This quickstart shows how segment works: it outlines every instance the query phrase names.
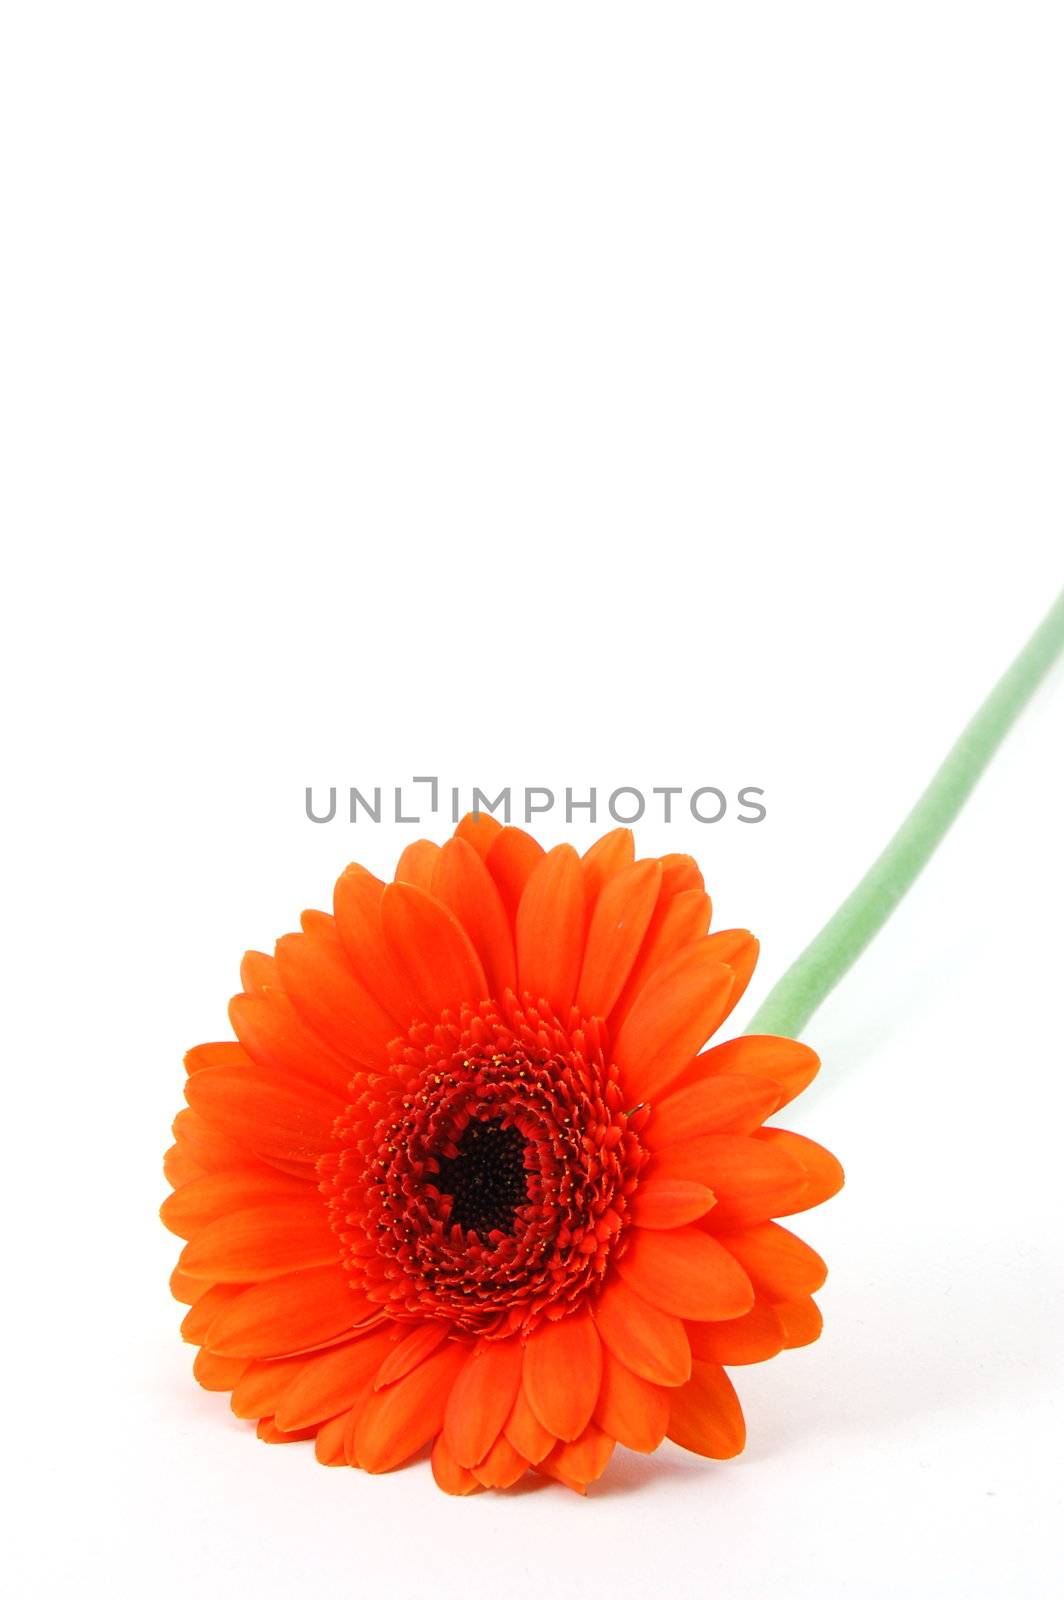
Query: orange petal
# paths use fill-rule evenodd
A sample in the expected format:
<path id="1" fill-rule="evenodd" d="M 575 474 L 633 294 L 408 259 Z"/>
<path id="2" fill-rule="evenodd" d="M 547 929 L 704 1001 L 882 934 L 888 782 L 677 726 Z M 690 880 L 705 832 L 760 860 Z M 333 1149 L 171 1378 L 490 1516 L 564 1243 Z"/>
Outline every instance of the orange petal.
<path id="1" fill-rule="evenodd" d="M 746 1434 L 744 1418 L 734 1389 L 720 1365 L 695 1361 L 690 1382 L 671 1393 L 668 1437 L 685 1449 L 713 1459 L 728 1459 L 740 1453 L 744 1446 Z"/>
<path id="2" fill-rule="evenodd" d="M 789 1215 L 806 1210 L 822 1203 L 838 1192 L 844 1184 L 843 1169 L 835 1157 L 823 1147 L 808 1138 L 783 1129 L 763 1128 L 755 1137 L 777 1151 L 785 1153 L 801 1165 L 805 1173 L 806 1180 L 799 1194 L 785 1207 L 776 1209 L 774 1215 Z"/>
<path id="3" fill-rule="evenodd" d="M 243 1285 L 219 1284 L 210 1287 L 191 1307 L 181 1324 L 181 1335 L 185 1341 L 194 1344 L 203 1344 L 211 1323 L 223 1308 L 242 1292 Z"/>
<path id="4" fill-rule="evenodd" d="M 276 1360 L 253 1360 L 247 1363 L 244 1374 L 234 1389 L 230 1403 L 233 1413 L 240 1418 L 251 1420 L 273 1415 L 287 1390 L 314 1357 L 310 1356 L 297 1356 Z"/>
<path id="5" fill-rule="evenodd" d="M 558 1016 L 568 1011 L 576 991 L 584 950 L 584 891 L 579 857 L 570 845 L 558 845 L 533 870 L 519 904 L 516 922 L 516 939 L 519 989 L 530 992 L 535 1000 L 546 998 Z"/>
<path id="6" fill-rule="evenodd" d="M 277 1159 L 299 1166 L 313 1166 L 332 1143 L 332 1124 L 340 1108 L 332 1097 L 294 1079 L 283 1079 L 261 1068 L 243 1070 L 220 1066 L 205 1069 L 187 1080 L 185 1093 L 190 1106 L 223 1135 L 268 1159 Z"/>
<path id="7" fill-rule="evenodd" d="M 747 988 L 755 968 L 759 952 L 759 941 L 746 929 L 728 929 L 709 934 L 708 941 L 714 956 L 733 971 L 735 979 L 730 1002 L 733 1009 Z"/>
<path id="8" fill-rule="evenodd" d="M 222 1355 L 254 1357 L 273 1357 L 306 1351 L 339 1337 L 367 1315 L 371 1307 L 350 1289 L 345 1271 L 337 1264 L 297 1272 L 253 1286 L 222 1311 L 209 1330 L 209 1346 Z"/>
<path id="9" fill-rule="evenodd" d="M 431 1460 L 432 1472 L 438 1487 L 446 1493 L 457 1496 L 463 1496 L 479 1490 L 482 1486 L 472 1472 L 460 1466 L 454 1459 L 444 1437 L 441 1432 L 437 1437 L 433 1449 Z"/>
<path id="10" fill-rule="evenodd" d="M 601 1342 L 594 1323 L 586 1311 L 581 1311 L 552 1322 L 544 1322 L 529 1336 L 524 1353 L 523 1386 L 531 1407 L 539 1421 L 560 1440 L 573 1440 L 583 1432 L 593 1413 L 601 1381 L 602 1359 Z"/>
<path id="11" fill-rule="evenodd" d="M 685 1383 L 690 1375 L 690 1349 L 683 1321 L 647 1302 L 618 1277 L 613 1277 L 592 1304 L 592 1314 L 603 1343 L 630 1370 L 654 1383 L 673 1386 Z"/>
<path id="12" fill-rule="evenodd" d="M 499 1437 L 510 1414 L 521 1382 L 523 1350 L 520 1338 L 511 1337 L 504 1340 L 482 1340 L 474 1349 L 451 1389 L 444 1417 L 443 1430 L 452 1454 L 463 1467 L 475 1468 Z"/>
<path id="13" fill-rule="evenodd" d="M 413 842 L 402 851 L 394 875 L 394 881 L 409 884 L 419 888 L 426 892 L 430 892 L 432 879 L 440 847 L 424 838 Z"/>
<path id="14" fill-rule="evenodd" d="M 465 1002 L 475 1005 L 489 995 L 482 965 L 463 927 L 439 901 L 421 889 L 401 882 L 387 886 L 381 901 L 382 928 L 393 959 L 430 1017 L 437 1018 L 446 1010 L 456 1010 Z"/>
<path id="15" fill-rule="evenodd" d="M 645 1135 L 646 1144 L 656 1149 L 711 1133 L 752 1133 L 777 1108 L 781 1093 L 776 1085 L 761 1079 L 736 1075 L 707 1077 L 669 1094 L 654 1105 Z"/>
<path id="16" fill-rule="evenodd" d="M 160 1217 L 166 1227 L 181 1238 L 190 1239 L 208 1224 L 231 1213 L 234 1209 L 275 1202 L 282 1203 L 293 1200 L 316 1202 L 319 1214 L 324 1215 L 324 1206 L 311 1183 L 309 1170 L 306 1179 L 290 1177 L 257 1164 L 204 1175 L 183 1185 L 164 1202 L 160 1209 Z"/>
<path id="17" fill-rule="evenodd" d="M 494 816 L 485 811 L 478 814 L 467 813 L 457 825 L 454 836 L 470 844 L 484 860 L 487 856 L 489 851 L 503 827 Z"/>
<path id="18" fill-rule="evenodd" d="M 607 1017 L 618 999 L 638 954 L 658 897 L 661 877 L 660 862 L 649 860 L 634 864 L 607 880 L 596 902 L 591 916 L 576 1003 L 584 1016 Z"/>
<path id="19" fill-rule="evenodd" d="M 767 1301 L 758 1299 L 746 1315 L 732 1320 L 720 1322 L 691 1322 L 687 1329 L 693 1357 L 697 1360 L 726 1365 L 752 1364 L 772 1358 L 784 1348 L 785 1340 L 783 1326 L 774 1308 Z"/>
<path id="20" fill-rule="evenodd" d="M 286 935 L 276 943 L 276 958 L 284 989 L 304 1021 L 336 1051 L 368 1066 L 387 1067 L 390 1061 L 388 1046 L 400 1031 L 396 1023 L 355 976 L 332 919 L 319 914 L 314 919 L 304 918 L 305 932 Z"/>
<path id="21" fill-rule="evenodd" d="M 670 1146 L 654 1155 L 652 1168 L 653 1176 L 694 1179 L 712 1189 L 718 1201 L 706 1220 L 710 1228 L 731 1231 L 782 1213 L 805 1188 L 806 1174 L 790 1153 L 772 1147 L 758 1138 L 715 1133 Z"/>
<path id="22" fill-rule="evenodd" d="M 773 1221 L 735 1232 L 718 1234 L 719 1241 L 739 1262 L 759 1292 L 772 1302 L 793 1300 L 813 1293 L 823 1285 L 827 1275 L 826 1265 L 816 1252 L 802 1240 Z"/>
<path id="23" fill-rule="evenodd" d="M 590 916 L 607 882 L 633 864 L 635 851 L 633 831 L 627 827 L 617 827 L 596 840 L 581 858 L 585 893 L 586 910 Z"/>
<path id="24" fill-rule="evenodd" d="M 320 1464 L 332 1467 L 347 1465 L 344 1449 L 344 1433 L 348 1418 L 345 1413 L 322 1424 L 317 1432 L 315 1442 L 315 1455 Z"/>
<path id="25" fill-rule="evenodd" d="M 229 1004 L 229 1019 L 249 1059 L 246 1066 L 254 1065 L 280 1077 L 308 1082 L 333 1096 L 342 1108 L 354 1066 L 352 1058 L 336 1051 L 305 1023 L 280 987 L 236 995 Z"/>
<path id="26" fill-rule="evenodd" d="M 708 1212 L 715 1203 L 715 1197 L 710 1189 L 699 1183 L 688 1180 L 650 1177 L 641 1181 L 632 1204 L 633 1221 L 639 1228 L 660 1229 L 673 1229 L 697 1220 Z"/>
<path id="27" fill-rule="evenodd" d="M 374 1388 L 381 1388 L 402 1378 L 437 1348 L 450 1333 L 449 1325 L 444 1322 L 425 1322 L 393 1346 L 381 1364 L 374 1381 Z"/>
<path id="28" fill-rule="evenodd" d="M 587 1495 L 587 1485 L 578 1481 L 564 1476 L 552 1463 L 552 1459 L 549 1455 L 533 1469 L 539 1474 L 561 1483 L 566 1487 L 582 1495 Z"/>
<path id="29" fill-rule="evenodd" d="M 815 1341 L 822 1331 L 823 1321 L 821 1313 L 813 1300 L 807 1298 L 781 1304 L 774 1308 L 783 1326 L 787 1349 L 805 1346 Z"/>
<path id="30" fill-rule="evenodd" d="M 276 1168 L 260 1160 L 245 1146 L 225 1134 L 190 1108 L 180 1110 L 172 1126 L 179 1147 L 200 1169 L 199 1176 L 205 1176 L 214 1171 L 225 1169 L 240 1169 L 266 1174 L 274 1172 Z"/>
<path id="31" fill-rule="evenodd" d="M 522 1385 L 517 1393 L 511 1413 L 505 1425 L 506 1436 L 518 1451 L 532 1464 L 538 1463 L 548 1454 L 557 1441 L 554 1435 L 540 1423 L 532 1410 Z"/>
<path id="32" fill-rule="evenodd" d="M 763 1035 L 745 1035 L 715 1046 L 703 1054 L 692 1067 L 693 1074 L 701 1079 L 707 1073 L 736 1073 L 770 1080 L 778 1086 L 781 1094 L 780 1105 L 785 1105 L 803 1091 L 816 1075 L 820 1064 L 816 1053 L 806 1045 L 792 1039 Z"/>
<path id="33" fill-rule="evenodd" d="M 487 859 L 488 868 L 497 885 L 511 921 L 515 921 L 519 904 L 529 877 L 544 855 L 543 847 L 531 836 L 519 828 L 506 826 L 502 829 L 489 848 Z"/>
<path id="34" fill-rule="evenodd" d="M 294 1431 L 320 1422 L 350 1408 L 358 1396 L 368 1393 L 375 1374 L 394 1343 L 396 1330 L 387 1326 L 312 1357 L 289 1386 L 276 1410 L 276 1424 L 286 1431 Z"/>
<path id="35" fill-rule="evenodd" d="M 663 1093 L 726 1014 L 734 980 L 731 970 L 711 957 L 704 939 L 679 951 L 650 977 L 621 1026 L 613 1052 L 631 1102 L 652 1101 Z"/>
<path id="36" fill-rule="evenodd" d="M 405 1032 L 420 1011 L 416 997 L 397 971 L 386 944 L 380 922 L 380 903 L 385 886 L 380 880 L 357 864 L 351 864 L 337 881 L 334 892 L 334 909 L 337 931 L 355 974 L 383 1010 L 395 1020 L 397 1032 Z"/>
<path id="37" fill-rule="evenodd" d="M 669 1418 L 669 1391 L 638 1376 L 617 1359 L 608 1348 L 604 1352 L 603 1379 L 593 1419 L 603 1432 L 627 1447 L 645 1453 L 653 1452 L 664 1438 Z"/>
<path id="38" fill-rule="evenodd" d="M 356 1468 L 360 1465 L 356 1445 L 357 1430 L 368 1401 L 368 1396 L 360 1396 L 345 1415 L 345 1424 L 343 1438 L 344 1459 L 349 1466 Z"/>
<path id="39" fill-rule="evenodd" d="M 320 1197 L 312 1193 L 306 1198 L 275 1200 L 237 1210 L 218 1217 L 197 1232 L 180 1255 L 180 1267 L 186 1274 L 215 1282 L 244 1283 L 282 1276 L 297 1270 L 336 1262 L 339 1246 Z"/>
<path id="40" fill-rule="evenodd" d="M 175 1142 L 166 1152 L 163 1161 L 163 1172 L 168 1183 L 175 1189 L 185 1186 L 194 1180 L 206 1176 L 205 1170 L 195 1161 L 187 1148 Z"/>
<path id="41" fill-rule="evenodd" d="M 202 1387 L 213 1392 L 222 1392 L 232 1390 L 239 1381 L 247 1364 L 245 1360 L 222 1357 L 206 1349 L 200 1349 L 193 1363 L 193 1374 Z"/>
<path id="42" fill-rule="evenodd" d="M 181 1303 L 188 1305 L 194 1305 L 207 1290 L 207 1286 L 199 1280 L 190 1279 L 176 1268 L 171 1275 L 169 1282 L 170 1291 L 174 1298 Z"/>
<path id="43" fill-rule="evenodd" d="M 304 1441 L 316 1436 L 316 1428 L 310 1428 L 291 1433 L 284 1432 L 278 1428 L 272 1418 L 261 1418 L 257 1426 L 257 1437 L 264 1442 L 275 1444 L 279 1444 Z"/>
<path id="44" fill-rule="evenodd" d="M 250 950 L 245 952 L 240 965 L 240 976 L 242 988 L 245 993 L 254 994 L 269 988 L 281 988 L 281 982 L 275 959 L 261 951 Z M 216 1062 L 210 1064 L 232 1064 Z"/>
<path id="45" fill-rule="evenodd" d="M 664 881 L 658 903 L 653 914 L 638 956 L 609 1020 L 614 1033 L 618 1030 L 648 980 L 658 968 L 674 957 L 678 951 L 692 944 L 707 933 L 711 916 L 711 901 L 701 889 L 687 889 L 674 894 L 666 892 Z"/>
<path id="46" fill-rule="evenodd" d="M 457 1375 L 469 1354 L 469 1344 L 449 1341 L 399 1381 L 373 1393 L 362 1412 L 355 1434 L 355 1448 L 359 1464 L 367 1471 L 377 1473 L 393 1470 L 440 1432 L 448 1394 Z"/>
<path id="47" fill-rule="evenodd" d="M 221 1065 L 247 1065 L 247 1058 L 242 1046 L 236 1040 L 226 1040 L 197 1045 L 187 1051 L 184 1058 L 185 1071 L 190 1075 L 208 1066 Z"/>
<path id="48" fill-rule="evenodd" d="M 516 988 L 516 962 L 511 924 L 498 889 L 481 856 L 468 842 L 456 837 L 445 844 L 440 853 L 433 881 L 433 893 L 451 911 L 467 932 L 481 961 L 491 992 L 498 997 Z"/>
<path id="49" fill-rule="evenodd" d="M 540 1469 L 581 1493 L 586 1491 L 587 1485 L 600 1477 L 609 1461 L 614 1448 L 614 1440 L 591 1422 L 576 1441 L 559 1443 L 549 1457 L 540 1464 Z"/>
<path id="50" fill-rule="evenodd" d="M 500 1434 L 488 1452 L 474 1470 L 474 1476 L 485 1487 L 503 1489 L 510 1487 L 528 1470 L 529 1462 L 515 1448 L 504 1434 Z"/>
<path id="51" fill-rule="evenodd" d="M 754 1292 L 749 1279 L 731 1254 L 706 1232 L 690 1226 L 663 1232 L 635 1228 L 627 1250 L 617 1265 L 620 1275 L 640 1297 L 677 1317 L 698 1320 L 723 1320 L 745 1314 L 753 1304 Z"/>
<path id="52" fill-rule="evenodd" d="M 660 858 L 663 871 L 663 880 L 662 887 L 663 895 L 672 896 L 692 890 L 704 893 L 705 885 L 703 876 L 694 858 L 688 854 L 668 853 Z"/>

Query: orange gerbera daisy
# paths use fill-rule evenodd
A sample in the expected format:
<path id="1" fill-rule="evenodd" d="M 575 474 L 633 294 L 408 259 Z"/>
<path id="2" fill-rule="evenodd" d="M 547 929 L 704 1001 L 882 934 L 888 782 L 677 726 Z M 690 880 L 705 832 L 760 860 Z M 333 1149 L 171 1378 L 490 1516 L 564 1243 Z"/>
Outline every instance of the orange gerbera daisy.
<path id="1" fill-rule="evenodd" d="M 817 1205 L 842 1185 L 839 1164 L 814 1142 L 763 1123 L 811 1081 L 819 1063 L 810 1048 L 786 1038 L 742 1037 L 697 1054 L 734 1006 L 752 974 L 758 944 L 747 931 L 708 932 L 711 908 L 698 868 L 686 855 L 636 861 L 629 830 L 606 834 L 582 858 L 567 844 L 546 853 L 526 832 L 469 816 L 442 848 L 421 840 L 404 851 L 391 885 L 352 865 L 337 882 L 332 916 L 311 911 L 271 956 L 248 954 L 230 1014 L 236 1039 L 190 1050 L 186 1099 L 165 1164 L 174 1191 L 161 1210 L 166 1225 L 187 1240 L 171 1285 L 190 1308 L 181 1331 L 199 1350 L 193 1370 L 205 1388 L 232 1391 L 232 1408 L 271 1443 L 314 1437 L 319 1461 L 386 1472 L 430 1445 L 436 1482 L 451 1493 L 510 1486 L 531 1468 L 581 1491 L 602 1473 L 616 1443 L 652 1452 L 665 1436 L 709 1458 L 733 1457 L 744 1445 L 744 1418 L 724 1366 L 760 1361 L 817 1337 L 821 1320 L 811 1296 L 826 1276 L 820 1257 L 773 1219 Z"/>

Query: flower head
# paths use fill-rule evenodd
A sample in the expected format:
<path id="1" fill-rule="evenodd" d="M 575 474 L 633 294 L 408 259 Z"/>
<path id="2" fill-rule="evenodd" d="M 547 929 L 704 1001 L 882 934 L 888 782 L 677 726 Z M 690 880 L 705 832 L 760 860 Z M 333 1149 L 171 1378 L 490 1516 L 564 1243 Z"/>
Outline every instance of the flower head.
<path id="1" fill-rule="evenodd" d="M 321 1462 L 388 1471 L 430 1445 L 436 1482 L 451 1493 L 509 1486 L 530 1469 L 582 1490 L 602 1473 L 616 1444 L 652 1452 L 665 1436 L 707 1457 L 731 1457 L 744 1445 L 743 1413 L 723 1367 L 758 1361 L 817 1337 L 821 1321 L 811 1296 L 826 1275 L 820 1257 L 774 1220 L 820 1203 L 843 1181 L 835 1159 L 811 1141 L 763 1123 L 811 1080 L 819 1063 L 808 1047 L 785 1038 L 741 1037 L 698 1053 L 734 1007 L 752 973 L 758 944 L 746 931 L 709 932 L 710 902 L 690 857 L 636 861 L 629 831 L 609 833 L 581 858 L 566 844 L 546 853 L 526 832 L 470 816 L 441 849 L 423 840 L 405 850 L 391 885 L 352 865 L 337 882 L 333 914 L 306 913 L 302 932 L 282 937 L 273 956 L 249 954 L 230 1013 L 236 1039 L 190 1050 L 186 1098 L 165 1167 L 174 1192 L 162 1207 L 164 1222 L 187 1241 L 171 1286 L 190 1308 L 181 1331 L 200 1348 L 193 1371 L 205 1388 L 232 1391 L 232 1408 L 272 1443 L 314 1437 Z"/>

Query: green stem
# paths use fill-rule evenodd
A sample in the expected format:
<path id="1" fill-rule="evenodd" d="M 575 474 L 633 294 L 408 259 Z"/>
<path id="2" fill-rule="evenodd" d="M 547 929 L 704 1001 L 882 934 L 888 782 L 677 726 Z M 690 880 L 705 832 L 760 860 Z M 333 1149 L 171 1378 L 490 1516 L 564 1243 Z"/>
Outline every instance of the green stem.
<path id="1" fill-rule="evenodd" d="M 928 861 L 1009 730 L 1064 648 L 1064 592 L 969 722 L 902 825 L 849 896 L 770 992 L 748 1025 L 747 1033 L 795 1036 L 881 928 Z"/>

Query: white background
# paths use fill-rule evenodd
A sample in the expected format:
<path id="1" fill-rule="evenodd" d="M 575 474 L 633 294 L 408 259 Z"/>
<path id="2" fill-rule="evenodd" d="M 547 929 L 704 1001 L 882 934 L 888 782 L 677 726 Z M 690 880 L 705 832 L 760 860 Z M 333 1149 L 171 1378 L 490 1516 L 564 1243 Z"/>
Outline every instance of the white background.
<path id="1" fill-rule="evenodd" d="M 192 1382 L 165 1281 L 178 1247 L 154 1220 L 184 1047 L 221 1034 L 241 952 L 285 932 L 355 855 L 383 871 L 416 829 L 306 822 L 304 785 L 391 784 L 425 772 L 459 784 L 763 786 L 766 822 L 641 827 L 640 851 L 693 850 L 705 868 L 721 925 L 751 925 L 765 944 L 754 1004 L 859 875 L 1059 586 L 1062 518 L 1062 21 L 1055 4 L 251 4 L 16 4 L 5 7 L 0 56 L 6 573 L 3 632 L 9 711 L 3 1126 L 4 1440 L 17 1524 L 3 1561 L 15 1594 L 516 1596 L 1044 1596 L 1053 1592 L 1060 1507 L 1061 675 L 1046 686 L 910 900 L 808 1030 L 825 1070 L 789 1121 L 839 1152 L 849 1183 L 803 1230 L 831 1263 L 822 1342 L 738 1375 L 752 1440 L 738 1463 L 623 1456 L 585 1503 L 560 1488 L 454 1502 L 436 1492 L 425 1465 L 382 1479 L 317 1467 L 307 1446 L 265 1448 Z"/>

